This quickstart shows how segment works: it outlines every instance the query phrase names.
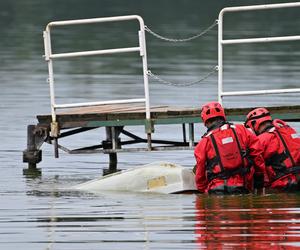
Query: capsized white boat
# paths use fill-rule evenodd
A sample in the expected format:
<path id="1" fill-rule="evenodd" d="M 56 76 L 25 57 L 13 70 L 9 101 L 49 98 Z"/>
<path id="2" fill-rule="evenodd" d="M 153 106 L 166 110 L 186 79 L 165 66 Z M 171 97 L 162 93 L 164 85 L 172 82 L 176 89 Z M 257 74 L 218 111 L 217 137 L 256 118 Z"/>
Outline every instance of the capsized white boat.
<path id="1" fill-rule="evenodd" d="M 194 175 L 191 168 L 187 168 L 173 163 L 163 162 L 155 162 L 153 163 L 107 175 L 81 184 L 74 186 L 74 189 L 92 192 L 100 193 L 103 191 L 119 191 L 142 192 L 152 192 L 169 194 L 172 193 L 181 193 L 189 191 L 197 191 L 195 184 Z"/>

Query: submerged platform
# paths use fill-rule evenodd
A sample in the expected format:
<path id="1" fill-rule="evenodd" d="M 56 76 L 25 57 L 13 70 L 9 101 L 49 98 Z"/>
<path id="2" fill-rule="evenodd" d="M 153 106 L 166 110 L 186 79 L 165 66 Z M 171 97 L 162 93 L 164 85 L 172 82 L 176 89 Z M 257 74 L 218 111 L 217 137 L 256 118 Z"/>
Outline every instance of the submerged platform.
<path id="1" fill-rule="evenodd" d="M 125 104 L 103 105 L 70 109 L 68 111 L 57 113 L 57 120 L 61 129 L 81 127 L 119 126 L 136 125 L 145 125 L 145 107 L 132 104 L 131 105 Z M 199 108 L 189 108 L 165 106 L 155 106 L 151 108 L 151 118 L 152 124 L 172 124 L 195 123 L 201 123 L 200 115 L 201 109 Z M 266 107 L 271 113 L 272 117 L 289 121 L 300 121 L 300 105 L 295 106 L 288 106 Z M 225 112 L 228 120 L 233 121 L 244 121 L 247 113 L 254 108 L 225 108 Z M 38 123 L 42 125 L 50 126 L 51 120 L 51 114 L 45 115 L 37 115 Z"/>
<path id="2" fill-rule="evenodd" d="M 23 153 L 23 161 L 28 163 L 28 170 L 37 170 L 37 165 L 42 159 L 41 147 L 45 142 L 54 145 L 54 157 L 59 157 L 59 149 L 71 154 L 80 154 L 103 153 L 109 155 L 109 167 L 106 173 L 112 173 L 117 171 L 117 153 L 122 152 L 152 151 L 165 150 L 192 150 L 197 143 L 194 139 L 194 124 L 202 122 L 200 118 L 200 107 L 194 108 L 189 107 L 153 106 L 150 101 L 149 76 L 164 83 L 170 84 L 151 73 L 147 61 L 147 51 L 144 20 L 141 16 L 134 15 L 59 21 L 55 21 L 48 23 L 43 33 L 45 53 L 44 57 L 48 67 L 48 81 L 50 90 L 51 114 L 38 115 L 36 124 L 28 125 L 27 134 L 27 148 Z M 57 59 L 94 56 L 99 56 L 118 53 L 135 53 L 140 59 L 141 74 L 143 78 L 143 95 L 128 99 L 125 92 L 124 99 L 114 100 L 103 100 L 81 103 L 58 103 L 55 96 L 54 63 Z M 76 48 L 70 48 L 59 53 L 52 53 L 51 36 L 52 30 L 62 26 L 91 25 L 96 23 L 103 24 L 109 22 L 123 22 L 125 21 L 136 22 L 140 25 L 135 26 L 137 46 L 116 48 L 89 50 L 76 51 Z M 268 37 L 233 39 L 223 39 L 223 25 L 224 13 L 249 10 L 248 11 L 284 8 L 299 7 L 299 3 L 277 4 L 248 6 L 225 8 L 220 11 L 217 22 L 205 30 L 202 35 L 218 24 L 218 63 L 211 72 L 197 82 L 203 81 L 213 73 L 218 71 L 218 88 L 217 99 L 221 104 L 224 96 L 234 96 L 300 93 L 300 88 L 272 89 L 272 85 L 266 89 L 243 91 L 224 91 L 223 72 L 223 47 L 228 44 L 263 43 L 300 40 L 300 36 Z M 62 138 L 71 136 L 104 126 L 105 140 L 99 141 L 100 135 L 96 137 L 93 145 L 74 149 L 69 149 L 60 144 Z M 300 105 L 292 106 L 267 107 L 270 111 L 273 118 L 277 118 L 287 121 L 300 121 Z M 252 108 L 228 108 L 224 110 L 228 121 L 244 121 L 247 114 Z M 155 131 L 156 125 L 179 125 L 180 132 L 174 134 L 174 140 L 166 140 Z M 139 126 L 144 127 L 145 135 L 139 136 L 136 131 L 130 132 L 126 129 L 130 126 Z"/>
<path id="3" fill-rule="evenodd" d="M 57 113 L 58 135 L 56 138 L 51 135 L 51 128 L 52 118 L 50 114 L 40 115 L 37 116 L 37 124 L 28 126 L 28 139 L 27 148 L 23 154 L 23 161 L 28 163 L 29 169 L 35 169 L 37 164 L 42 160 L 42 152 L 40 149 L 43 143 L 53 144 L 55 148 L 55 157 L 58 157 L 58 151 L 62 150 L 70 154 L 82 154 L 103 153 L 109 155 L 109 169 L 104 173 L 112 173 L 117 171 L 117 153 L 122 152 L 152 151 L 175 150 L 193 150 L 197 143 L 194 139 L 194 124 L 202 122 L 200 116 L 201 108 L 190 108 L 163 106 L 159 106 L 151 107 L 151 120 L 145 119 L 145 106 L 134 104 L 115 104 L 113 105 L 102 105 L 90 107 L 75 108 Z M 97 143 L 87 147 L 73 149 L 69 149 L 59 144 L 60 138 L 74 135 L 100 127 L 105 127 L 106 139 L 101 142 L 97 141 L 90 143 Z M 270 111 L 273 118 L 278 118 L 287 121 L 300 121 L 300 105 L 295 106 L 267 107 Z M 181 128 L 177 134 L 179 138 L 175 140 L 152 139 L 153 133 L 157 139 L 160 135 L 155 132 L 155 125 L 169 125 L 180 124 Z M 247 114 L 252 108 L 231 108 L 225 110 L 228 121 L 238 121 L 243 122 Z M 125 129 L 130 126 L 141 126 L 145 128 L 145 137 L 143 138 Z M 121 133 L 126 136 L 126 140 L 120 138 Z"/>

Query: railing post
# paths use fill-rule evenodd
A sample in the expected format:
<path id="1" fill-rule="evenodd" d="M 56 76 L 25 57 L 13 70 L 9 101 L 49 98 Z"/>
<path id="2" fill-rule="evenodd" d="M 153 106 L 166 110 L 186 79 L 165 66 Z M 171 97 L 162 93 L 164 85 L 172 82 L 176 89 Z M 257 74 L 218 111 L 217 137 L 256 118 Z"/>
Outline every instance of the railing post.
<path id="1" fill-rule="evenodd" d="M 145 31 L 145 26 L 142 18 L 139 18 L 140 26 L 139 36 L 140 54 L 142 58 L 143 70 L 144 85 L 145 97 L 145 107 L 146 119 L 148 124 L 151 124 L 150 102 L 149 87 L 148 74 L 147 55 L 146 50 Z M 151 139 L 151 130 L 147 129 L 146 130 L 147 134 L 147 138 L 148 150 L 151 150 L 152 146 Z"/>
<path id="2" fill-rule="evenodd" d="M 55 150 L 55 157 L 58 157 L 58 145 L 57 140 L 59 136 L 59 125 L 56 120 L 56 110 L 60 108 L 66 108 L 87 106 L 91 106 L 114 103 L 130 103 L 145 102 L 145 116 L 147 124 L 151 124 L 150 97 L 149 93 L 148 72 L 147 59 L 145 35 L 145 27 L 143 19 L 137 15 L 130 15 L 128 16 L 122 16 L 101 18 L 97 18 L 76 20 L 72 20 L 52 22 L 48 24 L 44 33 L 45 58 L 48 63 L 49 78 L 48 79 L 50 87 L 51 109 L 52 118 L 51 129 L 51 133 Z M 64 104 L 56 105 L 55 98 L 53 68 L 53 59 L 58 58 L 64 58 L 84 56 L 131 52 L 135 52 L 135 51 L 139 52 L 142 59 L 144 86 L 144 93 L 145 97 L 142 99 L 131 99 L 114 101 L 81 103 L 73 104 Z M 140 28 L 138 33 L 139 47 L 135 47 L 111 49 L 64 53 L 52 54 L 51 43 L 50 28 L 56 26 L 75 25 L 80 24 L 101 23 L 106 22 L 127 21 L 130 20 L 138 20 Z M 151 151 L 151 131 L 147 129 L 148 147 Z"/>
<path id="3" fill-rule="evenodd" d="M 293 2 L 291 3 L 268 4 L 262 5 L 243 6 L 231 7 L 227 7 L 222 9 L 219 14 L 218 21 L 218 100 L 222 105 L 222 98 L 225 96 L 234 96 L 251 95 L 272 94 L 276 94 L 293 93 L 300 92 L 300 88 L 288 89 L 270 89 L 264 90 L 242 91 L 223 91 L 223 46 L 227 44 L 235 44 L 258 43 L 280 42 L 289 41 L 300 41 L 300 35 L 292 36 L 270 37 L 251 38 L 237 39 L 223 39 L 223 18 L 225 13 L 232 12 L 250 11 L 276 9 L 296 7 L 300 7 L 300 2 Z"/>
<path id="4" fill-rule="evenodd" d="M 223 37 L 223 13 L 222 10 L 219 14 L 218 21 L 218 101 L 221 105 L 222 103 L 223 83 L 223 47 L 222 43 Z"/>
<path id="5" fill-rule="evenodd" d="M 53 137 L 54 153 L 56 159 L 59 155 L 58 150 L 58 144 L 59 128 L 58 124 L 56 120 L 55 99 L 54 78 L 53 67 L 53 63 L 51 57 L 52 52 L 51 43 L 50 29 L 48 25 L 47 27 L 43 34 L 44 38 L 45 58 L 48 64 L 48 70 L 49 76 L 48 81 L 50 89 L 50 93 L 51 111 L 52 120 L 51 125 L 51 137 Z"/>

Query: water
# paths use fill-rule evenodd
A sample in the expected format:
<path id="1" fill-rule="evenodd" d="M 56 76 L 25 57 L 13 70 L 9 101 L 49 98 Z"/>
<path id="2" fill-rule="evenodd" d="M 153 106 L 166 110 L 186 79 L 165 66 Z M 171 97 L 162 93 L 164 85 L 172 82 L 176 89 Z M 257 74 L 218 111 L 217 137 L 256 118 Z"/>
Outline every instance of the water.
<path id="1" fill-rule="evenodd" d="M 39 165 L 43 173 L 40 178 L 32 179 L 23 176 L 22 150 L 26 149 L 26 125 L 36 123 L 36 114 L 49 113 L 49 90 L 46 82 L 47 70 L 43 55 L 42 31 L 49 21 L 131 14 L 140 14 L 149 27 L 159 33 L 169 37 L 187 37 L 202 31 L 215 20 L 221 7 L 253 3 L 266 3 L 271 1 L 200 1 L 190 0 L 178 2 L 169 0 L 153 1 L 122 0 L 108 1 L 63 1 L 13 0 L 0 3 L 0 27 L 1 31 L 0 50 L 1 59 L 0 70 L 1 97 L 0 150 L 1 199 L 0 214 L 0 249 L 121 249 L 236 249 L 257 248 L 288 249 L 299 247 L 299 194 L 277 194 L 262 196 L 214 197 L 191 195 L 169 195 L 126 193 L 105 193 L 101 195 L 64 191 L 69 187 L 100 175 L 108 160 L 106 155 L 72 156 L 62 153 L 60 159 L 54 159 L 52 146 L 43 145 L 43 160 Z M 133 55 L 95 57 L 72 60 L 61 60 L 55 63 L 57 103 L 105 100 L 123 98 L 125 93 L 134 98 L 143 94 L 140 60 Z M 228 46 L 224 51 L 225 69 L 224 76 L 225 90 L 299 87 L 299 42 Z M 150 69 L 165 79 L 181 83 L 197 80 L 207 73 L 217 62 L 217 34 L 215 29 L 205 37 L 186 44 L 177 44 L 160 41 L 147 34 L 147 48 Z M 57 29 L 54 33 L 54 47 L 57 52 L 124 47 L 123 43 L 136 46 L 135 24 L 131 24 L 115 25 Z M 232 38 L 286 35 L 298 35 L 300 25 L 299 10 L 274 10 L 267 19 L 266 12 L 236 14 L 225 17 L 225 38 Z M 217 79 L 215 74 L 205 82 L 191 87 L 179 88 L 162 85 L 152 80 L 150 82 L 151 103 L 155 105 L 198 106 L 207 101 L 216 99 Z M 193 151 L 119 154 L 119 167 L 123 169 L 156 161 L 169 161 L 189 167 L 194 165 Z M 224 104 L 229 107 L 300 104 L 296 94 L 267 96 L 226 98 Z M 73 147 L 88 145 L 98 137 L 100 142 L 102 131 L 94 131 L 82 136 L 75 136 L 72 141 L 62 140 L 64 144 Z M 175 139 L 177 127 L 162 126 L 157 128 L 164 138 Z M 200 124 L 196 128 L 198 140 L 205 129 Z M 132 127 L 132 131 L 143 134 L 143 128 Z M 300 130 L 299 124 L 295 123 L 295 127 Z"/>

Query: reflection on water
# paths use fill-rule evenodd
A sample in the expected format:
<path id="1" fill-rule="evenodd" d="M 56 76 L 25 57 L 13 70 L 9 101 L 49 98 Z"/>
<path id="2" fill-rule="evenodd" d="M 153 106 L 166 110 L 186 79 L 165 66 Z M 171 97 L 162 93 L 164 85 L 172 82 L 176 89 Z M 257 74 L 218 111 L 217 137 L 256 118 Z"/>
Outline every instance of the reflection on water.
<path id="1" fill-rule="evenodd" d="M 0 235 L 1 243 L 7 249 L 20 243 L 28 250 L 30 245 L 35 249 L 118 249 L 122 248 L 127 249 L 268 249 L 294 249 L 300 246 L 300 225 L 299 194 L 283 194 L 258 196 L 254 195 L 236 196 L 182 195 L 171 195 L 106 192 L 98 196 L 87 193 L 59 190 L 62 183 L 54 181 L 55 186 L 31 184 L 33 188 L 39 188 L 39 191 L 27 192 L 29 204 L 24 207 L 29 215 L 23 214 L 24 208 L 3 209 L 0 224 L 3 229 Z"/>
<path id="2" fill-rule="evenodd" d="M 28 179 L 22 176 L 22 151 L 26 146 L 26 125 L 36 123 L 36 114 L 50 113 L 49 91 L 47 81 L 47 67 L 43 57 L 42 31 L 48 22 L 58 20 L 137 14 L 141 15 L 151 29 L 168 37 L 184 38 L 198 33 L 210 25 L 216 18 L 221 8 L 231 5 L 267 3 L 271 1 L 251 0 L 240 1 L 212 0 L 160 1 L 134 0 L 71 1 L 35 0 L 0 1 L 0 27 L 1 31 L 0 48 L 1 61 L 0 68 L 0 108 L 1 112 L 0 133 L 0 193 L 1 197 L 0 216 L 0 249 L 7 249 L 125 249 L 260 249 L 292 249 L 299 247 L 299 194 L 284 195 L 221 197 L 186 195 L 167 195 L 124 193 L 105 193 L 98 196 L 66 190 L 71 186 L 99 176 L 107 162 L 107 155 L 79 156 L 61 154 L 61 158 L 54 160 L 51 146 L 43 146 L 43 160 L 40 164 L 43 174 L 42 178 Z M 124 99 L 124 92 L 134 99 L 143 93 L 140 58 L 135 55 L 113 55 L 70 60 L 59 60 L 55 66 L 56 88 L 58 103 Z M 224 51 L 225 69 L 224 74 L 225 90 L 267 89 L 272 88 L 299 87 L 300 63 L 299 42 L 239 45 L 226 47 Z M 175 82 L 193 82 L 205 74 L 217 63 L 217 33 L 214 29 L 208 35 L 189 43 L 169 43 L 157 39 L 146 33 L 149 69 L 166 79 Z M 273 11 L 267 19 L 266 12 L 234 14 L 225 17 L 225 38 L 240 38 L 266 36 L 299 35 L 299 9 Z M 56 30 L 54 48 L 62 52 L 90 49 L 102 49 L 136 44 L 135 23 L 120 25 L 82 27 Z M 158 105 L 198 106 L 207 101 L 217 99 L 217 75 L 200 84 L 185 88 L 170 87 L 150 80 L 151 104 Z M 189 151 L 125 154 L 119 154 L 119 167 L 125 169 L 157 161 L 173 162 L 189 167 L 194 165 L 193 153 Z M 283 105 L 299 104 L 298 94 L 268 96 L 227 98 L 224 103 L 229 106 Z M 73 137 L 72 146 L 89 145 L 98 137 L 97 143 L 102 140 L 100 131 L 96 130 L 83 137 Z M 163 133 L 163 139 L 173 140 L 178 130 L 167 125 L 155 128 Z M 205 129 L 198 124 L 195 129 L 197 141 Z M 144 129 L 133 127 L 134 132 L 144 134 Z M 272 3 L 289 2 L 282 0 L 273 0 Z M 294 123 L 295 128 L 300 131 L 299 123 Z"/>
<path id="3" fill-rule="evenodd" d="M 281 194 L 279 195 L 254 196 L 250 195 L 239 197 L 208 197 L 204 198 L 200 196 L 196 198 L 196 214 L 197 222 L 195 232 L 199 246 L 211 249 L 222 249 L 222 247 L 240 248 L 273 249 L 287 249 L 288 246 L 296 246 L 300 247 L 299 238 L 300 225 L 299 204 L 299 194 Z"/>

